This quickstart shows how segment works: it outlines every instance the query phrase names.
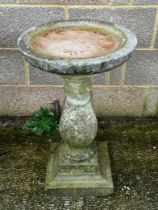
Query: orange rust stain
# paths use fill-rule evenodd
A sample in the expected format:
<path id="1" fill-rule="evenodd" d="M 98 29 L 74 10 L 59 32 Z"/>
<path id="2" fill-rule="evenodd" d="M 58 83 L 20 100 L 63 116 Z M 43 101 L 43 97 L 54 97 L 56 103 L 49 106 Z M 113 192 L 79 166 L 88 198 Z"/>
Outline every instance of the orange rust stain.
<path id="1" fill-rule="evenodd" d="M 107 32 L 106 34 L 94 30 L 78 29 L 61 29 L 59 30 L 55 30 L 44 32 L 42 32 L 32 38 L 31 44 L 31 48 L 35 51 L 42 54 L 50 56 L 54 56 L 66 58 L 85 58 L 102 56 L 108 53 L 115 51 L 120 45 L 120 40 L 119 40 Z"/>

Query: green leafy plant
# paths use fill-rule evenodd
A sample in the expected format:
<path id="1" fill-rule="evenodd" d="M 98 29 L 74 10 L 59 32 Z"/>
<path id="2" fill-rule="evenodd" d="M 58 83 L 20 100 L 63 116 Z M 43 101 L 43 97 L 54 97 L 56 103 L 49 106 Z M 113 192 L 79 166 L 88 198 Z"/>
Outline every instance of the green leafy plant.
<path id="1" fill-rule="evenodd" d="M 33 133 L 40 136 L 45 135 L 51 135 L 54 131 L 58 129 L 61 112 L 60 104 L 58 100 L 55 100 L 53 104 L 53 108 L 51 109 L 45 108 L 41 108 L 33 113 L 31 117 L 29 117 L 23 126 L 23 129 L 30 133 Z"/>

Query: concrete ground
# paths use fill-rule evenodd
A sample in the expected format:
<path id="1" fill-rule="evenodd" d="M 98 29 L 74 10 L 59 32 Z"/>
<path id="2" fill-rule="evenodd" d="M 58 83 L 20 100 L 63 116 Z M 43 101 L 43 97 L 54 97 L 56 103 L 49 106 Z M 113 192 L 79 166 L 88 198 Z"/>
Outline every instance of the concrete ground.
<path id="1" fill-rule="evenodd" d="M 154 210 L 158 209 L 158 125 L 156 121 L 125 120 L 107 120 L 109 121 L 100 120 L 100 127 L 98 133 L 97 140 L 108 140 L 110 157 L 111 161 L 113 179 L 115 190 L 113 195 L 106 197 L 99 197 L 95 198 L 91 197 L 87 198 L 80 197 L 76 198 L 70 197 L 55 197 L 51 198 L 46 195 L 44 189 L 45 174 L 50 144 L 54 141 L 59 141 L 59 134 L 55 133 L 51 138 L 47 137 L 37 137 L 33 135 L 29 135 L 25 133 L 20 129 L 18 120 L 11 120 L 9 121 L 4 119 L 0 121 L 0 154 L 0 210 L 50 210 L 48 209 L 57 210 Z"/>

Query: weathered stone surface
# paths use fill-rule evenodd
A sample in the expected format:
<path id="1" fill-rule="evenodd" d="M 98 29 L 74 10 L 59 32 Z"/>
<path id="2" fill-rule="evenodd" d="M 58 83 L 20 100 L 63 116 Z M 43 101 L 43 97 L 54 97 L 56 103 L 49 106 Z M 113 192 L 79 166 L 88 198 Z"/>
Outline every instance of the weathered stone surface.
<path id="1" fill-rule="evenodd" d="M 126 76 L 125 83 L 128 84 L 135 84 L 139 85 L 150 84 L 158 84 L 158 78 L 157 74 L 158 66 L 158 51 L 135 51 L 134 53 L 129 60 L 127 64 Z"/>
<path id="2" fill-rule="evenodd" d="M 91 80 L 92 80 L 91 76 L 86 76 L 62 76 L 65 82 L 66 98 L 65 106 L 60 119 L 59 128 L 60 134 L 64 143 L 68 144 L 67 145 L 62 153 L 66 158 L 78 161 L 82 161 L 90 158 L 96 151 L 95 147 L 92 145 L 97 132 L 98 125 L 95 113 L 91 104 L 91 99 L 90 95 L 91 87 Z"/>
<path id="3" fill-rule="evenodd" d="M 54 4 L 52 3 L 57 4 L 104 4 L 108 3 L 108 0 L 21 0 L 22 3 L 46 3 L 50 4 L 48 3 Z"/>
<path id="4" fill-rule="evenodd" d="M 158 1 L 156 0 L 133 0 L 132 3 L 135 4 L 158 4 Z"/>
<path id="5" fill-rule="evenodd" d="M 120 34 L 117 28 L 113 29 L 113 24 L 110 28 L 110 24 L 106 24 L 96 23 L 88 21 L 83 22 L 76 22 L 68 21 L 64 22 L 54 23 L 31 29 L 25 33 L 19 38 L 18 42 L 18 46 L 22 42 L 24 47 L 26 41 L 27 49 L 28 49 L 27 53 L 29 53 L 29 50 L 35 52 L 33 53 L 41 56 L 39 57 L 49 58 L 53 60 L 58 60 L 59 58 L 66 59 L 85 59 L 99 57 L 107 55 L 114 52 L 118 50 L 124 46 L 125 41 L 123 34 Z M 98 31 L 98 27 L 106 32 L 106 35 Z M 86 29 L 93 24 L 93 29 Z M 54 30 L 56 25 L 59 30 Z M 122 28 L 122 30 L 127 32 L 128 31 Z M 112 30 L 107 32 L 108 29 Z M 76 28 L 70 28 L 74 26 Z M 27 42 L 27 39 L 31 40 Z M 29 36 L 29 32 L 31 33 Z"/>
<path id="6" fill-rule="evenodd" d="M 65 158 L 65 157 L 62 152 L 64 151 L 66 144 L 62 144 L 60 148 L 61 148 L 59 156 L 59 168 L 58 172 L 60 177 L 63 178 L 64 178 L 63 176 L 67 175 L 67 179 L 72 180 L 76 179 L 76 175 L 82 176 L 83 174 L 87 174 L 87 175 L 91 173 L 91 175 L 99 175 L 99 169 L 97 153 L 95 153 L 93 157 L 87 160 L 83 161 L 76 161 Z M 59 181 L 60 178 L 55 179 Z M 73 177 L 74 175 L 75 177 Z"/>
<path id="7" fill-rule="evenodd" d="M 24 73 L 24 62 L 22 56 L 18 51 L 0 50 L 0 84 L 25 84 Z"/>
<path id="8" fill-rule="evenodd" d="M 0 110 L 0 114 L 1 116 L 5 115 L 18 115 L 20 116 L 31 115 L 33 111 L 35 111 L 41 107 L 50 107 L 52 102 L 57 99 L 59 99 L 62 104 L 64 97 L 64 93 L 63 89 L 54 87 L 5 87 L 1 86 L 0 89 L 0 97 L 1 101 Z"/>
<path id="9" fill-rule="evenodd" d="M 141 116 L 143 112 L 144 98 L 144 89 L 142 88 L 138 88 L 130 87 L 132 88 L 126 87 L 107 87 L 103 88 L 99 87 L 95 87 L 93 90 L 93 102 L 95 110 L 97 113 L 97 115 L 114 116 Z"/>
<path id="10" fill-rule="evenodd" d="M 52 152 L 50 156 L 47 168 L 46 181 L 45 189 L 46 189 L 48 193 L 54 197 L 55 196 L 95 196 L 93 197 L 100 196 L 105 196 L 113 193 L 113 186 L 111 174 L 111 170 L 109 158 L 108 154 L 107 143 L 102 141 L 103 142 L 98 142 L 97 145 L 98 156 L 96 155 L 92 158 L 92 162 L 91 160 L 87 161 L 84 166 L 84 171 L 80 170 L 78 175 L 77 173 L 76 175 L 77 168 L 80 168 L 84 163 L 85 162 L 79 162 L 74 165 L 68 164 L 67 166 L 69 170 L 65 170 L 64 174 L 59 171 L 61 166 L 60 167 L 58 159 L 59 153 L 59 149 L 57 149 L 56 144 L 54 144 L 54 148 L 50 151 Z M 90 173 L 86 173 L 86 168 L 91 166 L 93 169 L 96 165 L 95 161 L 97 161 L 97 165 L 99 166 L 97 171 L 91 171 Z M 98 158 L 99 156 L 99 164 L 98 162 Z"/>
<path id="11" fill-rule="evenodd" d="M 67 102 L 65 105 L 64 109 L 61 116 L 59 127 L 60 134 L 64 142 L 68 144 L 68 147 L 65 152 L 65 157 L 78 161 L 82 161 L 91 157 L 95 152 L 95 151 L 91 146 L 92 143 L 97 133 L 97 120 L 93 109 L 90 103 L 90 102 L 85 105 L 78 105 L 77 103 L 71 104 Z M 74 102 L 78 100 L 74 98 Z M 68 97 L 70 97 L 69 94 Z"/>
<path id="12" fill-rule="evenodd" d="M 58 147 L 55 149 L 59 149 L 61 151 L 57 155 L 59 159 L 59 162 L 58 175 L 61 176 L 61 177 L 66 175 L 67 177 L 69 174 L 70 178 L 66 177 L 70 180 L 72 180 L 77 179 L 72 177 L 74 176 L 75 175 L 76 178 L 76 174 L 77 175 L 82 176 L 83 174 L 87 174 L 91 173 L 91 175 L 100 175 L 100 173 L 98 161 L 98 154 L 96 150 L 95 149 L 95 153 L 90 159 L 82 161 L 75 161 L 71 159 L 67 158 L 65 158 L 65 152 L 68 145 L 63 143 L 62 142 L 60 146 L 58 143 Z M 51 145 L 51 154 L 55 152 L 56 151 L 52 151 L 55 145 Z M 95 145 L 96 147 L 96 142 Z"/>
<path id="13" fill-rule="evenodd" d="M 106 147 L 103 142 L 96 148 L 95 140 L 96 134 L 97 136 L 98 124 L 97 119 L 91 103 L 91 98 L 92 74 L 105 72 L 122 64 L 129 58 L 129 56 L 136 46 L 137 40 L 134 34 L 119 25 L 107 24 L 101 22 L 89 21 L 67 21 L 54 24 L 48 24 L 43 26 L 30 28 L 20 36 L 17 43 L 18 47 L 23 54 L 28 63 L 45 71 L 60 74 L 64 80 L 64 86 L 66 93 L 66 100 L 59 124 L 59 130 L 62 142 L 59 148 L 55 148 L 51 155 L 48 165 L 45 188 L 52 196 L 57 195 L 84 196 L 82 195 L 95 196 L 105 196 L 113 193 L 113 187 L 111 174 L 111 170 L 109 164 L 109 160 Z M 54 51 L 62 49 L 62 54 L 57 55 L 55 54 L 51 55 L 52 52 L 47 44 L 52 44 L 51 37 L 48 36 L 51 29 L 51 36 L 54 28 L 60 29 L 65 27 L 64 34 L 69 31 L 72 27 L 85 29 L 89 28 L 88 33 L 92 34 L 96 36 L 98 30 L 102 30 L 106 35 L 106 36 L 102 34 L 102 39 L 100 38 L 103 44 L 108 33 L 109 38 L 114 37 L 117 41 L 119 38 L 118 48 L 114 49 L 113 52 L 106 54 L 104 50 L 100 56 L 92 56 L 86 57 L 85 55 L 87 51 L 89 52 L 90 44 L 89 42 L 87 48 L 81 48 L 81 43 L 83 47 L 89 36 L 81 42 L 76 33 L 75 38 L 66 43 L 67 48 L 62 48 L 61 43 L 59 48 L 52 48 Z M 43 46 L 39 52 L 33 44 L 33 38 L 38 46 L 43 43 L 43 36 L 44 35 L 45 44 Z M 98 41 L 93 51 L 98 50 Z M 70 48 L 70 42 L 76 50 Z M 59 40 L 65 40 L 65 35 Z M 79 52 L 80 57 L 77 57 L 77 52 Z M 47 49 L 48 53 L 45 54 L 45 49 Z M 90 165 L 93 170 L 89 171 Z M 65 165 L 63 165 L 63 158 L 65 161 Z M 55 35 L 59 38 L 59 33 Z M 78 48 L 79 42 L 81 50 Z M 82 170 L 75 169 L 81 167 Z M 89 27 L 93 28 L 91 32 Z M 42 31 L 43 35 L 39 35 Z M 90 162 L 94 162 L 91 166 Z M 77 162 L 83 162 L 81 164 Z M 76 38 L 78 42 L 76 43 Z"/>
<path id="14" fill-rule="evenodd" d="M 121 82 L 122 76 L 122 67 L 121 66 L 115 69 L 110 72 L 110 84 L 113 85 L 120 85 L 122 81 Z"/>
<path id="15" fill-rule="evenodd" d="M 63 21 L 55 23 L 50 23 L 36 27 L 31 27 L 20 36 L 17 43 L 19 50 L 21 51 L 28 63 L 41 69 L 47 72 L 64 75 L 86 75 L 100 73 L 110 70 L 118 66 L 127 61 L 130 55 L 136 46 L 137 40 L 135 36 L 132 32 L 125 28 L 119 25 L 108 24 L 101 22 L 87 20 L 83 21 Z M 95 36 L 94 30 L 101 30 L 107 32 L 107 30 L 111 32 L 108 33 L 109 37 L 113 36 L 117 40 L 121 40 L 117 44 L 118 47 L 108 54 L 109 53 L 102 52 L 102 54 L 98 56 L 80 57 L 75 57 L 76 51 L 73 50 L 74 55 L 71 59 L 71 53 L 72 51 L 70 47 L 62 49 L 63 53 L 61 57 L 63 59 L 58 59 L 53 53 L 53 55 L 49 52 L 45 54 L 43 47 L 39 52 L 36 48 L 34 44 L 33 46 L 33 41 L 39 38 L 38 33 L 43 33 L 43 29 L 45 32 L 55 29 L 60 29 L 61 27 L 68 31 L 70 27 L 74 27 L 80 29 L 82 26 L 82 29 L 89 27 L 93 28 L 91 32 Z M 69 59 L 65 59 L 65 53 L 70 55 Z M 83 48 L 86 54 L 87 48 Z M 76 46 L 76 41 L 74 38 L 74 43 Z M 79 37 L 77 40 L 80 41 Z M 44 47 L 48 45 L 43 45 Z M 28 43 L 28 39 L 30 40 Z"/>
<path id="16" fill-rule="evenodd" d="M 147 92 L 146 101 L 146 106 L 145 115 L 148 116 L 154 116 L 158 117 L 158 87 L 152 87 L 154 88 L 149 88 Z"/>
<path id="17" fill-rule="evenodd" d="M 155 14 L 156 10 L 152 8 L 145 9 L 145 8 L 130 9 L 124 8 L 125 9 L 120 8 L 114 9 L 96 9 L 78 8 L 74 8 L 70 10 L 70 19 L 91 19 L 104 21 L 121 24 L 122 25 L 128 28 L 135 33 L 138 39 L 138 47 L 148 47 L 152 38 L 153 27 L 155 18 Z M 138 22 L 139 19 L 139 24 Z"/>
<path id="18" fill-rule="evenodd" d="M 54 21 L 61 20 L 64 18 L 64 10 L 61 8 L 42 8 L 16 7 L 0 7 L 0 47 L 15 47 L 18 37 L 23 31 L 32 26 L 42 24 L 42 23 Z"/>
<path id="19" fill-rule="evenodd" d="M 29 66 L 30 72 L 30 80 L 31 84 L 35 84 L 50 85 L 48 84 L 55 85 L 61 85 L 63 84 L 63 80 L 57 75 L 56 74 L 46 73 L 43 71 L 31 66 L 31 65 Z"/>
<path id="20" fill-rule="evenodd" d="M 54 85 L 62 85 L 64 84 L 63 79 L 61 79 L 59 75 L 49 73 L 45 73 L 45 72 L 41 70 L 41 72 L 38 68 L 32 67 L 31 65 L 29 66 L 30 72 L 30 80 L 31 84 L 40 84 L 45 85 L 49 84 Z M 93 84 L 96 85 L 105 85 L 106 83 L 105 77 L 106 77 L 105 73 L 99 73 L 101 74 L 97 74 L 93 76 Z M 118 71 L 115 71 L 114 70 L 115 74 L 116 76 Z"/>

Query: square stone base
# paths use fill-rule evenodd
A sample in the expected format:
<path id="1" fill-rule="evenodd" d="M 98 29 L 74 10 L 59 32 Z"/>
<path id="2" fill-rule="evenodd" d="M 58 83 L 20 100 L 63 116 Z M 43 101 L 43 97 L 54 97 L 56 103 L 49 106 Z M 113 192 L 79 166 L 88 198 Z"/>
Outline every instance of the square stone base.
<path id="1" fill-rule="evenodd" d="M 61 166 L 60 159 L 60 153 L 62 145 L 56 144 L 58 143 L 53 143 L 51 150 L 51 154 L 49 158 L 47 169 L 45 188 L 48 193 L 54 196 L 105 196 L 113 193 L 113 184 L 112 180 L 110 162 L 108 153 L 107 142 L 97 142 L 97 152 L 95 156 L 91 160 L 80 162 L 75 162 L 71 161 L 65 166 L 64 162 Z"/>

